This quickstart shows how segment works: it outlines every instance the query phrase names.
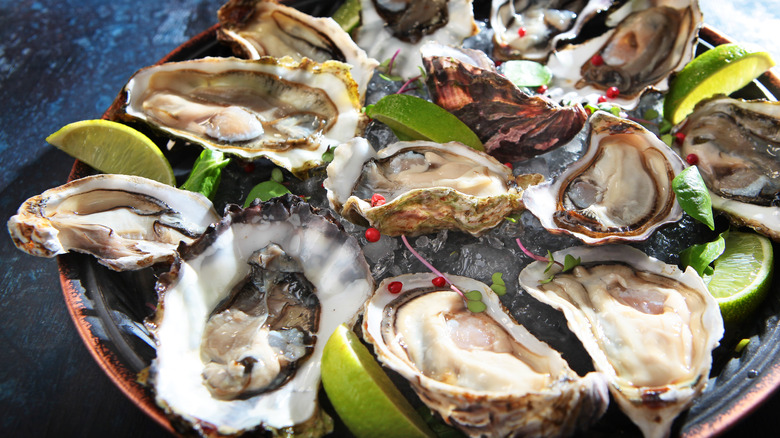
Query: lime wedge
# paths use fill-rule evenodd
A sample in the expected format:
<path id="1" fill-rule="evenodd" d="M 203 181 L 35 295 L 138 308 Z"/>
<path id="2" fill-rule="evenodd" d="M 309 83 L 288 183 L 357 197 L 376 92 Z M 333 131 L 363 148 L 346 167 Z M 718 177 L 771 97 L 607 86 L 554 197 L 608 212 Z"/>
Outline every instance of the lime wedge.
<path id="1" fill-rule="evenodd" d="M 113 121 L 97 119 L 99 120 L 86 120 L 68 124 L 46 138 L 47 142 L 79 160 L 104 173 L 135 175 L 152 179 L 170 185 L 175 185 L 175 178 L 170 164 L 157 146 L 147 136 L 128 126 Z"/>
<path id="2" fill-rule="evenodd" d="M 322 359 L 322 380 L 323 386 L 334 408 L 349 429 L 357 438 L 368 437 L 435 437 L 419 415 L 390 380 L 370 353 L 353 332 L 342 323 L 333 333 L 324 347 Z"/>
<path id="3" fill-rule="evenodd" d="M 726 244 L 724 253 L 714 261 L 714 272 L 708 284 L 709 290 L 719 304 L 725 322 L 736 322 L 743 319 L 756 309 L 768 292 L 771 282 L 773 270 L 773 251 L 771 241 L 766 237 L 753 233 L 729 232 L 725 239 Z"/>
<path id="4" fill-rule="evenodd" d="M 342 4 L 334 13 L 332 17 L 341 27 L 346 32 L 350 32 L 360 24 L 360 15 L 361 7 L 360 0 L 345 0 Z"/>
<path id="5" fill-rule="evenodd" d="M 368 107 L 366 112 L 368 116 L 389 126 L 401 141 L 416 140 L 424 140 L 442 143 L 453 141 L 459 141 L 477 150 L 484 151 L 484 146 L 475 133 L 455 116 L 437 105 L 424 99 L 413 96 L 401 94 L 392 94 L 384 97 L 375 104 Z"/>
<path id="6" fill-rule="evenodd" d="M 669 91 L 665 98 L 664 107 L 665 117 L 674 124 L 680 123 L 693 109 L 696 104 L 702 100 L 717 94 L 730 94 L 740 89 L 776 64 L 767 52 L 752 52 L 734 43 L 717 46 L 705 52 L 694 59 L 681 70 L 671 83 Z"/>

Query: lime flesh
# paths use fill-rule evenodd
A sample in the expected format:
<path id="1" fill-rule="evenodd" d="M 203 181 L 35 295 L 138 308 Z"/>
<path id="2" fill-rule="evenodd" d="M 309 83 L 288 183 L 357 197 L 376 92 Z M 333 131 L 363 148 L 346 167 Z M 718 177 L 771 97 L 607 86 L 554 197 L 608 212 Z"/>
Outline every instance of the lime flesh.
<path id="1" fill-rule="evenodd" d="M 366 437 L 435 437 L 420 416 L 390 380 L 368 350 L 351 330 L 342 324 L 332 334 L 325 346 L 322 359 L 322 382 L 327 395 L 339 416 L 354 435 L 359 438 Z"/>
<path id="2" fill-rule="evenodd" d="M 696 104 L 700 101 L 717 94 L 730 94 L 742 88 L 776 64 L 767 52 L 751 52 L 736 44 L 724 44 L 707 51 L 694 59 L 684 67 L 671 83 L 669 91 L 665 98 L 664 105 L 664 113 L 666 118 L 674 124 L 680 123 L 694 108 Z"/>
<path id="3" fill-rule="evenodd" d="M 170 164 L 158 147 L 150 139 L 140 132 L 128 126 L 113 121 L 97 119 L 80 121 L 68 124 L 46 138 L 47 142 L 75 158 L 104 173 L 135 175 L 155 180 L 170 185 L 175 185 L 175 178 Z"/>
<path id="4" fill-rule="evenodd" d="M 773 271 L 773 254 L 772 243 L 768 238 L 754 233 L 731 232 L 725 238 L 726 244 L 725 251 L 714 263 L 714 272 L 708 284 L 708 288 L 719 304 L 725 322 L 734 322 L 742 320 L 758 307 L 770 289 Z"/>

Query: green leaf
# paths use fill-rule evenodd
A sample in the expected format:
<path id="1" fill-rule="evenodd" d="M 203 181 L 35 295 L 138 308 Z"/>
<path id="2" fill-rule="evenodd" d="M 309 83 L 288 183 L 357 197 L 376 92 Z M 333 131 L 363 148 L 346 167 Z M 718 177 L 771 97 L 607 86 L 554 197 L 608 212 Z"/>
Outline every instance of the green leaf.
<path id="1" fill-rule="evenodd" d="M 659 113 L 656 109 L 650 108 L 651 109 L 647 109 L 643 115 L 643 119 L 647 120 L 651 120 L 655 119 L 659 117 Z"/>
<path id="2" fill-rule="evenodd" d="M 540 284 L 546 284 L 551 282 L 554 278 L 554 276 L 550 276 L 549 278 L 542 280 L 540 280 Z"/>
<path id="3" fill-rule="evenodd" d="M 335 147 L 333 148 L 328 148 L 322 155 L 322 161 L 325 163 L 329 163 L 333 161 L 334 157 L 334 155 Z"/>
<path id="4" fill-rule="evenodd" d="M 497 284 L 493 284 L 492 286 L 491 284 L 491 288 L 498 296 L 502 296 L 506 294 L 506 287 L 505 285 Z"/>
<path id="5" fill-rule="evenodd" d="M 467 292 L 464 294 L 466 298 L 470 301 L 478 301 L 482 299 L 482 295 L 480 291 L 476 290 L 472 290 L 472 291 Z"/>
<path id="6" fill-rule="evenodd" d="M 515 214 L 504 217 L 506 218 L 504 219 L 512 223 L 517 223 L 520 221 L 521 215 L 522 214 Z"/>
<path id="7" fill-rule="evenodd" d="M 479 313 L 485 311 L 487 307 L 482 301 L 470 300 L 467 303 L 467 309 L 473 313 Z"/>
<path id="8" fill-rule="evenodd" d="M 504 273 L 497 272 L 492 275 L 492 280 L 493 284 L 489 287 L 499 296 L 502 296 L 506 294 L 506 288 L 505 283 L 502 277 Z"/>
<path id="9" fill-rule="evenodd" d="M 696 245 L 687 248 L 680 253 L 680 262 L 683 268 L 690 266 L 702 276 L 708 273 L 712 269 L 709 265 L 723 253 L 725 249 L 725 237 L 728 232 L 728 230 L 723 233 L 714 241 Z"/>
<path id="10" fill-rule="evenodd" d="M 673 127 L 673 125 L 669 121 L 664 118 L 661 122 L 659 126 L 659 133 L 662 134 L 666 134 L 670 132 Z"/>
<path id="11" fill-rule="evenodd" d="M 740 340 L 740 341 L 735 348 L 735 352 L 737 353 L 741 353 L 742 350 L 750 343 L 750 339 L 746 339 L 747 338 Z"/>
<path id="12" fill-rule="evenodd" d="M 503 63 L 502 67 L 504 75 L 514 84 L 519 87 L 536 87 L 549 84 L 552 78 L 552 73 L 550 69 L 544 65 L 533 61 L 521 60 L 511 60 Z"/>
<path id="13" fill-rule="evenodd" d="M 705 224 L 712 230 L 714 230 L 714 219 L 711 200 L 708 190 L 696 166 L 692 166 L 685 169 L 673 179 L 672 187 L 677 197 L 678 202 L 685 212 L 695 219 Z"/>
<path id="14" fill-rule="evenodd" d="M 186 190 L 203 194 L 210 199 L 212 199 L 218 188 L 221 178 L 221 170 L 230 162 L 230 158 L 225 158 L 222 152 L 204 149 L 196 160 L 188 178 L 180 187 L 180 189 Z"/>
<path id="15" fill-rule="evenodd" d="M 560 272 L 567 272 L 569 271 L 575 267 L 580 265 L 581 263 L 581 258 L 577 258 L 575 259 L 572 255 L 568 254 L 566 254 L 564 261 L 564 266 L 562 271 Z"/>
<path id="16" fill-rule="evenodd" d="M 673 146 L 674 141 L 674 137 L 669 133 L 665 134 L 664 134 L 660 137 L 663 142 L 669 146 Z"/>
<path id="17" fill-rule="evenodd" d="M 290 192 L 285 186 L 275 181 L 264 181 L 252 188 L 244 204 L 244 208 L 248 207 L 257 197 L 263 201 L 267 201 L 275 197 L 281 196 Z"/>

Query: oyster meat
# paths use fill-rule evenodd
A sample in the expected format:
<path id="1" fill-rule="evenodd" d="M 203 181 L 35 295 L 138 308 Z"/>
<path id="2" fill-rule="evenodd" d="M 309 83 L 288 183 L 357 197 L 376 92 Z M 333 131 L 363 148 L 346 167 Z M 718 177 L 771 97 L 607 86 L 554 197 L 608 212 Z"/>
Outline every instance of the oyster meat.
<path id="1" fill-rule="evenodd" d="M 718 305 L 699 276 L 690 266 L 685 272 L 652 258 L 629 246 L 614 245 L 595 247 L 581 247 L 555 252 L 552 257 L 562 261 L 566 255 L 581 259 L 581 265 L 566 273 L 555 273 L 560 268 L 554 267 L 552 280 L 543 284 L 550 276 L 545 262 L 535 262 L 524 268 L 519 277 L 520 285 L 534 297 L 563 312 L 570 328 L 580 340 L 592 359 L 596 369 L 607 377 L 612 395 L 623 410 L 648 438 L 668 436 L 673 420 L 690 405 L 707 384 L 712 360 L 711 354 L 723 335 L 723 323 Z"/>
<path id="2" fill-rule="evenodd" d="M 492 0 L 491 6 L 490 25 L 494 33 L 493 40 L 494 44 L 493 57 L 500 60 L 523 59 L 544 62 L 555 47 L 556 41 L 575 38 L 582 26 L 592 15 L 608 8 L 614 0 Z"/>
<path id="3" fill-rule="evenodd" d="M 443 229 L 455 229 L 478 235 L 497 225 L 508 215 L 522 208 L 521 198 L 522 187 L 542 181 L 541 175 L 526 175 L 514 178 L 511 170 L 490 156 L 457 142 L 442 144 L 424 141 L 396 142 L 377 152 L 371 146 L 366 139 L 359 137 L 335 149 L 334 159 L 327 167 L 328 176 L 324 183 L 331 207 L 352 222 L 375 227 L 388 236 L 428 234 Z M 381 195 L 385 202 L 380 204 L 371 201 L 374 195 Z"/>
<path id="4" fill-rule="evenodd" d="M 620 7 L 609 11 L 605 20 L 607 30 L 599 36 L 578 44 L 572 44 L 556 51 L 549 57 L 548 66 L 555 77 L 550 87 L 551 93 L 562 94 L 561 99 L 582 99 L 594 104 L 611 87 L 616 87 L 620 94 L 610 101 L 627 109 L 634 109 L 644 91 L 651 89 L 663 92 L 668 89 L 668 79 L 671 74 L 679 71 L 693 58 L 702 16 L 697 0 L 631 0 Z"/>
<path id="5" fill-rule="evenodd" d="M 305 59 L 299 62 L 288 57 L 280 58 L 265 57 L 258 60 L 244 60 L 236 58 L 208 58 L 163 64 L 142 69 L 131 78 L 119 98 L 118 118 L 143 121 L 174 136 L 207 148 L 251 159 L 265 157 L 300 177 L 306 176 L 307 170 L 322 164 L 322 155 L 327 149 L 362 133 L 366 120 L 362 112 L 356 84 L 349 73 L 350 66 L 337 61 L 327 61 L 321 64 Z"/>
<path id="6" fill-rule="evenodd" d="M 277 57 L 289 56 L 299 62 L 305 57 L 321 63 L 330 60 L 341 61 L 352 66 L 350 73 L 358 85 L 361 99 L 364 99 L 367 86 L 378 63 L 375 59 L 368 57 L 363 49 L 358 47 L 346 32 L 330 17 L 313 17 L 294 8 L 283 5 L 274 0 L 230 0 L 218 10 L 220 26 L 217 35 L 220 40 L 230 44 L 237 55 L 252 59 L 268 56 Z"/>
<path id="7" fill-rule="evenodd" d="M 738 225 L 746 225 L 780 242 L 780 145 L 780 103 L 764 101 L 745 101 L 721 96 L 699 103 L 693 113 L 676 129 L 686 136 L 681 146 L 681 156 L 696 155 L 697 167 L 710 191 L 713 207 L 728 214 L 731 220 Z"/>
<path id="8" fill-rule="evenodd" d="M 522 199 L 527 209 L 533 213 L 549 232 L 571 234 L 589 245 L 620 241 L 645 240 L 661 225 L 681 220 L 682 212 L 672 188 L 672 180 L 685 166 L 681 158 L 656 136 L 637 124 L 599 110 L 590 119 L 590 130 L 587 149 L 584 156 L 574 163 L 553 181 L 527 188 Z"/>
<path id="9" fill-rule="evenodd" d="M 472 0 L 436 0 L 424 1 L 402 0 L 361 0 L 361 27 L 356 30 L 355 40 L 359 46 L 365 49 L 370 56 L 381 61 L 393 59 L 393 73 L 408 78 L 418 76 L 422 65 L 419 54 L 421 46 L 429 41 L 435 41 L 445 45 L 459 46 L 466 38 L 478 33 L 479 29 L 474 21 Z"/>
<path id="10" fill-rule="evenodd" d="M 219 218 L 210 201 L 203 195 L 179 189 L 142 177 L 112 174 L 100 174 L 75 180 L 28 199 L 8 221 L 9 233 L 16 246 L 23 251 L 36 256 L 51 257 L 72 251 L 90 254 L 96 257 L 101 264 L 118 271 L 141 269 L 163 261 L 169 263 L 174 260 L 180 242 L 189 243 L 202 234 L 210 224 L 217 222 Z"/>
<path id="11" fill-rule="evenodd" d="M 498 73 L 493 65 L 481 51 L 449 48 L 438 44 L 430 43 L 423 47 L 422 54 L 427 76 L 426 83 L 433 101 L 455 115 L 475 132 L 483 143 L 487 153 L 502 161 L 522 161 L 565 144 L 580 132 L 588 116 L 581 105 L 560 106 L 544 96 L 532 96 L 522 91 L 506 78 Z"/>
<path id="12" fill-rule="evenodd" d="M 325 343 L 338 324 L 354 322 L 358 312 L 373 290 L 373 280 L 358 243 L 331 218 L 318 214 L 296 196 L 289 195 L 245 209 L 230 205 L 224 218 L 199 239 L 182 249 L 182 257 L 158 282 L 157 289 L 160 297 L 156 314 L 146 323 L 157 345 L 157 355 L 150 368 L 150 377 L 157 402 L 183 430 L 193 430 L 205 436 L 231 436 L 258 429 L 289 433 L 306 431 L 307 436 L 320 437 L 332 429 L 332 422 L 316 403 L 320 379 L 320 360 Z"/>
<path id="13" fill-rule="evenodd" d="M 603 376 L 593 372 L 581 378 L 572 370 L 558 352 L 536 338 L 521 325 L 517 324 L 504 310 L 498 298 L 486 284 L 464 277 L 447 276 L 462 291 L 479 290 L 488 310 L 478 314 L 468 311 L 461 296 L 449 288 L 437 288 L 431 285 L 436 274 L 406 274 L 384 280 L 366 305 L 362 332 L 366 341 L 374 345 L 375 353 L 381 362 L 407 379 L 423 402 L 440 415 L 447 423 L 457 427 L 470 436 L 568 436 L 596 421 L 605 411 L 609 398 Z M 400 295 L 390 293 L 386 286 L 391 282 L 400 282 L 404 285 Z"/>

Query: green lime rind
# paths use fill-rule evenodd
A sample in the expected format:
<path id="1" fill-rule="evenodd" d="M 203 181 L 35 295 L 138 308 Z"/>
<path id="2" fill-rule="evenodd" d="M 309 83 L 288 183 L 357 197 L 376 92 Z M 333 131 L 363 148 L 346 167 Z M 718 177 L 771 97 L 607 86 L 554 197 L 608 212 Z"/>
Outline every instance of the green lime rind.
<path id="1" fill-rule="evenodd" d="M 723 254 L 714 261 L 714 272 L 708 283 L 708 289 L 719 305 L 725 322 L 738 322 L 743 320 L 755 310 L 767 295 L 772 281 L 774 258 L 771 240 L 767 238 L 754 233 L 731 232 L 725 237 L 726 245 Z"/>
<path id="2" fill-rule="evenodd" d="M 696 104 L 700 101 L 717 94 L 730 94 L 742 88 L 776 64 L 767 52 L 751 52 L 737 44 L 732 43 L 718 46 L 701 54 L 685 66 L 672 81 L 664 102 L 664 116 L 675 125 L 681 122 L 694 108 Z"/>
<path id="3" fill-rule="evenodd" d="M 394 94 L 383 97 L 375 104 L 366 108 L 366 112 L 369 117 L 387 125 L 401 141 L 422 140 L 444 143 L 452 141 L 458 141 L 480 151 L 484 151 L 484 146 L 475 133 L 466 125 L 455 116 L 437 105 L 419 97 L 401 94 Z"/>
<path id="4" fill-rule="evenodd" d="M 356 28 L 360 23 L 361 9 L 360 0 L 346 0 L 341 5 L 333 14 L 331 18 L 333 18 L 345 32 L 350 32 Z"/>
<path id="5" fill-rule="evenodd" d="M 436 437 L 423 420 L 388 377 L 365 346 L 359 340 L 354 333 L 342 324 L 333 333 L 324 347 L 322 362 L 322 383 L 328 397 L 339 416 L 352 433 L 358 438 L 367 437 Z"/>
<path id="6" fill-rule="evenodd" d="M 168 185 L 175 185 L 176 181 L 170 164 L 157 145 L 142 133 L 126 125 L 108 120 L 97 119 L 80 121 L 66 125 L 47 137 L 46 141 L 71 156 L 104 173 L 135 175 L 155 180 Z"/>

